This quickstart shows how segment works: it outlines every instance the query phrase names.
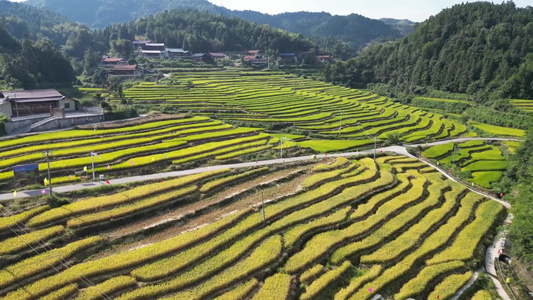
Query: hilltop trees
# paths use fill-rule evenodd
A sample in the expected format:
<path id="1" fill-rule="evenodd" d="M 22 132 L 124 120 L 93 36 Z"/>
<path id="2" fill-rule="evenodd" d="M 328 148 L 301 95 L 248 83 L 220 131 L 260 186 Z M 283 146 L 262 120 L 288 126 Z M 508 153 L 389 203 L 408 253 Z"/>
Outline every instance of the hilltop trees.
<path id="1" fill-rule="evenodd" d="M 448 9 L 420 24 L 411 35 L 399 41 L 372 45 L 366 48 L 359 57 L 342 65 L 333 65 L 327 69 L 327 78 L 332 82 L 355 86 L 378 82 L 387 83 L 405 92 L 414 86 L 426 86 L 440 90 L 473 94 L 481 101 L 487 101 L 492 94 L 496 97 L 505 97 L 528 98 L 532 97 L 530 81 L 533 75 L 533 57 L 530 53 L 533 49 L 533 8 L 517 8 L 512 1 L 498 5 L 484 2 L 457 5 Z"/>
<path id="2" fill-rule="evenodd" d="M 75 76 L 74 71 L 70 63 L 57 47 L 49 39 L 43 39 L 36 42 L 33 42 L 28 39 L 24 39 L 21 44 L 3 33 L 9 42 L 8 44 L 2 44 L 14 49 L 21 49 L 17 52 L 4 51 L 5 53 L 0 52 L 0 61 L 3 61 L 0 65 L 0 73 L 4 78 L 5 82 L 12 87 L 34 88 L 67 85 L 75 81 Z M 0 26 L 0 36 L 3 30 Z"/>

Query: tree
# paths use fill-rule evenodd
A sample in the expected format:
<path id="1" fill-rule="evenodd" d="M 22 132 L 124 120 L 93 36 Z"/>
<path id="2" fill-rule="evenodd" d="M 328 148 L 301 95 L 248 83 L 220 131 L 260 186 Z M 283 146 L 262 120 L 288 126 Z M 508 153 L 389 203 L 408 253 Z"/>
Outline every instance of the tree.
<path id="1" fill-rule="evenodd" d="M 459 119 L 461 123 L 467 125 L 470 118 L 469 117 L 467 114 L 462 114 Z"/>
<path id="2" fill-rule="evenodd" d="M 533 179 L 533 129 L 529 128 L 526 139 L 517 149 L 515 154 L 511 159 L 511 168 L 515 168 L 515 174 L 519 193 L 517 198 L 513 203 L 513 211 L 514 217 L 513 222 L 510 228 L 510 235 L 512 242 L 513 250 L 522 260 L 533 263 L 533 213 L 533 186 L 531 183 Z"/>
<path id="3" fill-rule="evenodd" d="M 390 145 L 396 145 L 400 142 L 401 136 L 398 132 L 392 132 L 387 134 L 387 140 Z"/>
<path id="4" fill-rule="evenodd" d="M 99 64 L 101 60 L 101 56 L 95 51 L 90 48 L 90 49 L 86 50 L 83 59 L 83 75 L 87 77 L 90 77 L 94 75 L 95 71 Z"/>

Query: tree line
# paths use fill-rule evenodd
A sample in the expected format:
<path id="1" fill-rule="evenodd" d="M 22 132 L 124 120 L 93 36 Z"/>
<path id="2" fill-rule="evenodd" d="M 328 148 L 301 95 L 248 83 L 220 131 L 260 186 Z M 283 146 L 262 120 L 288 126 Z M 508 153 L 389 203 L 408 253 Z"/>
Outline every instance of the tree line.
<path id="1" fill-rule="evenodd" d="M 444 91 L 464 93 L 474 95 L 473 99 L 479 102 L 485 102 L 493 98 L 514 98 L 531 99 L 533 95 L 533 24 L 533 7 L 517 8 L 512 1 L 497 5 L 486 2 L 459 4 L 443 11 L 416 26 L 412 34 L 398 41 L 373 44 L 363 50 L 358 57 L 343 63 L 332 64 L 326 68 L 325 76 L 328 81 L 353 87 L 363 87 L 370 83 L 386 83 L 403 92 L 410 92 L 420 86 Z"/>
<path id="2" fill-rule="evenodd" d="M 75 75 L 96 76 L 98 83 L 105 76 L 96 69 L 103 53 L 128 59 L 133 58 L 134 50 L 131 42 L 138 36 L 143 36 L 155 42 L 165 43 L 168 47 L 184 48 L 194 53 L 203 52 L 258 50 L 274 50 L 278 53 L 289 52 L 319 52 L 318 44 L 300 34 L 296 34 L 232 17 L 227 17 L 191 10 L 176 10 L 166 11 L 123 24 L 112 25 L 98 30 L 91 30 L 87 26 L 69 21 L 57 14 L 23 4 L 4 1 L 0 1 L 0 73 L 0 78 L 8 88 L 28 88 L 55 87 L 59 85 L 75 82 Z M 336 51 L 340 54 L 349 51 L 340 41 Z M 335 48 L 335 43 L 329 43 L 330 47 Z"/>

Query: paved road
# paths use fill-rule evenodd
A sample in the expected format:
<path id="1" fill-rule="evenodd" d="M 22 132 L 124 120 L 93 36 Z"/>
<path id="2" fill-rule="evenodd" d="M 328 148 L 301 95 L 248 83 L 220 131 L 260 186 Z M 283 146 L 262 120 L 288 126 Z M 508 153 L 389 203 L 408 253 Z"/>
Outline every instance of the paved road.
<path id="1" fill-rule="evenodd" d="M 473 285 L 478 278 L 479 277 L 479 273 L 482 272 L 482 269 L 480 270 L 475 271 L 469 281 L 460 289 L 457 292 L 450 300 L 455 300 L 459 299 L 460 296 Z"/>
<path id="2" fill-rule="evenodd" d="M 499 257 L 499 253 L 502 249 L 502 246 L 505 240 L 504 230 L 499 231 L 494 240 L 492 245 L 489 246 L 486 252 L 485 257 L 485 271 L 490 275 L 491 279 L 495 285 L 498 293 L 500 297 L 504 300 L 511 300 L 505 289 L 503 287 L 501 283 L 497 278 L 496 267 L 495 269 L 494 260 L 495 258 Z M 512 223 L 513 215 L 509 214 L 503 224 L 508 224 Z"/>
<path id="3" fill-rule="evenodd" d="M 138 176 L 120 178 L 111 180 L 110 184 L 122 184 L 162 179 L 196 174 L 209 171 L 229 168 L 234 169 L 279 164 L 308 160 L 313 159 L 314 156 L 293 157 L 284 159 L 278 159 L 253 162 L 205 167 L 187 170 Z M 391 152 L 414 158 L 416 158 L 408 152 L 406 147 L 431 146 L 452 142 L 463 142 L 473 140 L 486 140 L 507 141 L 516 139 L 484 138 L 460 138 L 442 142 L 442 141 L 424 144 L 417 144 L 405 146 L 392 146 L 379 148 L 375 150 L 377 153 L 384 152 Z M 90 182 L 88 183 L 81 183 L 53 188 L 53 193 L 65 193 L 88 188 L 93 188 L 108 184 L 105 182 Z M 374 154 L 374 149 L 352 152 L 332 154 L 325 154 L 317 155 L 316 158 L 335 157 L 346 157 L 367 154 Z M 42 195 L 40 190 L 17 191 L 16 199 L 38 196 Z M 471 190 L 491 199 L 499 202 L 508 208 L 511 208 L 509 204 L 494 197 L 472 189 Z M 14 199 L 14 193 L 0 194 L 0 203 Z M 449 179 L 456 181 L 456 180 L 438 167 L 422 159 L 420 160 L 435 168 Z"/>

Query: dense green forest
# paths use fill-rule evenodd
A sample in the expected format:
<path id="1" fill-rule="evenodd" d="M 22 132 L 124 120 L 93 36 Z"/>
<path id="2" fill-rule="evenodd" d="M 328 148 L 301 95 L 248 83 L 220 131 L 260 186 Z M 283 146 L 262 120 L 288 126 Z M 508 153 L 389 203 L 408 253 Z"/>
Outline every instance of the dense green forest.
<path id="1" fill-rule="evenodd" d="M 398 31 L 401 35 L 406 36 L 413 32 L 415 24 L 415 23 L 409 20 L 405 19 L 399 20 L 400 19 L 386 18 L 381 18 L 379 20 L 386 24 L 390 26 L 394 29 Z"/>
<path id="2" fill-rule="evenodd" d="M 412 34 L 398 41 L 385 43 L 374 44 L 368 47 L 356 58 L 345 63 L 339 63 L 329 66 L 326 70 L 326 79 L 331 82 L 356 87 L 364 86 L 369 83 L 386 83 L 398 90 L 406 92 L 414 92 L 426 87 L 446 91 L 472 94 L 475 101 L 483 102 L 491 98 L 520 98 L 529 99 L 533 98 L 533 22 L 533 7 L 517 8 L 512 1 L 497 5 L 485 2 L 477 2 L 457 5 L 443 11 L 417 26 Z"/>
<path id="3" fill-rule="evenodd" d="M 17 39 L 28 38 L 35 40 L 43 38 L 49 39 L 57 45 L 64 45 L 70 36 L 81 30 L 88 30 L 87 26 L 70 21 L 65 17 L 54 12 L 48 10 L 36 8 L 28 5 L 10 2 L 6 0 L 0 0 L 0 22 L 7 30 L 11 35 Z"/>
<path id="4" fill-rule="evenodd" d="M 0 23 L 0 26 L 0 67 L 0 76 L 6 84 L 11 87 L 19 87 L 27 89 L 34 88 L 45 88 L 67 86 L 72 84 L 75 80 L 75 74 L 70 62 L 56 45 L 51 41 L 47 39 L 41 39 L 35 42 L 27 38 L 20 42 L 14 39 Z"/>
<path id="5" fill-rule="evenodd" d="M 113 33 L 118 33 L 120 38 L 132 40 L 134 35 L 143 34 L 152 41 L 163 42 L 170 47 L 182 47 L 193 52 L 224 51 L 239 51 L 253 49 L 260 49 L 264 51 L 270 49 L 282 52 L 297 52 L 309 50 L 315 45 L 302 35 L 272 28 L 265 25 L 261 25 L 233 17 L 226 17 L 193 10 L 170 10 L 152 16 L 144 17 L 129 23 L 111 26 L 95 32 L 95 38 L 103 41 L 114 38 Z"/>
<path id="6" fill-rule="evenodd" d="M 206 0 L 96 0 L 92 1 L 80 0 L 29 0 L 28 3 L 36 6 L 45 7 L 66 16 L 72 20 L 86 24 L 93 28 L 102 28 L 108 25 L 130 21 L 148 15 L 167 10 L 182 9 L 193 9 L 231 17 L 236 17 L 305 35 L 307 37 L 326 37 L 333 36 L 343 41 L 351 43 L 354 47 L 358 48 L 375 39 L 384 39 L 397 38 L 410 33 L 413 23 L 409 21 L 403 21 L 387 19 L 388 24 L 356 14 L 345 16 L 333 16 L 326 12 L 318 13 L 304 12 L 286 13 L 275 15 L 270 15 L 252 11 L 235 11 L 211 4 Z"/>
<path id="7" fill-rule="evenodd" d="M 128 59 L 133 57 L 133 47 L 131 41 L 139 34 L 157 42 L 163 42 L 170 47 L 183 47 L 194 53 L 216 51 L 239 51 L 252 49 L 271 50 L 282 52 L 320 52 L 319 46 L 330 46 L 341 57 L 346 57 L 353 53 L 353 48 L 338 40 L 318 39 L 313 41 L 301 35 L 240 19 L 191 10 L 172 10 L 145 17 L 127 23 L 109 26 L 103 29 L 92 30 L 84 25 L 73 23 L 56 14 L 43 9 L 39 9 L 23 4 L 4 1 L 0 1 L 0 16 L 2 23 L 0 30 L 0 47 L 2 64 L 0 68 L 0 76 L 7 87 L 16 88 L 28 88 L 45 87 L 61 85 L 76 81 L 73 74 L 95 76 L 95 82 L 101 83 L 103 76 L 97 69 L 102 54 L 122 56 Z M 41 59 L 41 55 L 46 55 L 46 59 Z"/>
<path id="8" fill-rule="evenodd" d="M 511 186 L 517 183 L 519 192 L 516 198 L 513 202 L 513 211 L 514 217 L 510 232 L 513 243 L 511 247 L 521 260 L 533 263 L 533 185 L 530 183 L 533 182 L 533 128 L 530 128 L 525 141 L 520 146 L 510 160 L 510 164 L 500 186 Z M 508 193 L 512 191 L 508 189 L 502 192 Z"/>

